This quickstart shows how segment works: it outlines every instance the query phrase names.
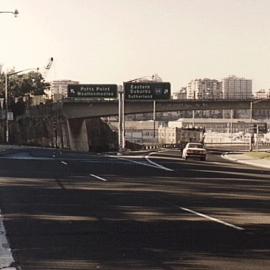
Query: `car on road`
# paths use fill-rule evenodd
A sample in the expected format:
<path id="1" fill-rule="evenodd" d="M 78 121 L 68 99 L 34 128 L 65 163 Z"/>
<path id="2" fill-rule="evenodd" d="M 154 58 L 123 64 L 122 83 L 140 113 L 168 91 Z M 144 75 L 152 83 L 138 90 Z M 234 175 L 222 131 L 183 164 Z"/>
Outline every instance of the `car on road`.
<path id="1" fill-rule="evenodd" d="M 205 161 L 206 159 L 207 152 L 202 143 L 187 143 L 185 147 L 182 152 L 182 158 L 186 160 L 186 159 L 191 158 L 198 158 L 201 160 Z"/>

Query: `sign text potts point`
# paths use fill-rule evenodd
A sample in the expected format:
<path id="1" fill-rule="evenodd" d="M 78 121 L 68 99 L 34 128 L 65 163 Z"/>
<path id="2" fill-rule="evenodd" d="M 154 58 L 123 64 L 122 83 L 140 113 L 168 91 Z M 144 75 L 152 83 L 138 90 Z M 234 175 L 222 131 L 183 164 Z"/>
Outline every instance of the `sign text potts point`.
<path id="1" fill-rule="evenodd" d="M 115 84 L 71 84 L 73 85 L 68 85 L 68 97 L 87 98 L 117 98 L 117 85 Z"/>

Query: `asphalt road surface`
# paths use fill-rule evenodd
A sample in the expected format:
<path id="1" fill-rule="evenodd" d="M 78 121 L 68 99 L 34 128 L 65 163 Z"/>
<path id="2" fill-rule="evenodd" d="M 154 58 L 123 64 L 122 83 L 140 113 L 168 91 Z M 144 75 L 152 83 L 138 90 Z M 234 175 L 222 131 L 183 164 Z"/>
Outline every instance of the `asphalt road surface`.
<path id="1" fill-rule="evenodd" d="M 12 269 L 33 270 L 86 270 L 90 269 L 119 270 L 140 270 L 144 269 L 167 270 L 183 269 L 244 270 L 270 269 L 270 171 L 229 162 L 221 158 L 219 153 L 210 153 L 207 161 L 189 160 L 184 162 L 177 151 L 166 151 L 145 156 L 94 155 L 74 153 L 24 149 L 19 151 L 6 152 L 0 155 L 0 208 L 13 258 Z"/>

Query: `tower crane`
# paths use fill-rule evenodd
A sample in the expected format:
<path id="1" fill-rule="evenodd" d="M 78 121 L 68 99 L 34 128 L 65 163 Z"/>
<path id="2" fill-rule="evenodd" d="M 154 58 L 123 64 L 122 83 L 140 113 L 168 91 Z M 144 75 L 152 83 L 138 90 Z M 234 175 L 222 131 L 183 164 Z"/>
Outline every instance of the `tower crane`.
<path id="1" fill-rule="evenodd" d="M 45 67 L 44 66 L 44 70 L 41 71 L 41 73 L 44 79 L 46 79 L 46 78 L 51 67 L 53 63 L 53 59 L 54 61 L 53 57 L 50 57 L 49 61 Z M 39 67 L 38 70 L 40 73 Z"/>

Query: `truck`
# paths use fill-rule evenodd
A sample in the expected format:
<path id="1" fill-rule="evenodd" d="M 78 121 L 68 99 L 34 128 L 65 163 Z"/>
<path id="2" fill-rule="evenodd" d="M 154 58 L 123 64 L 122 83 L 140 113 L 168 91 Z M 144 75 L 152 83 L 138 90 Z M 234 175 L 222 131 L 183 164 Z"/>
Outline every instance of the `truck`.
<path id="1" fill-rule="evenodd" d="M 176 137 L 178 148 L 179 148 L 182 150 L 183 150 L 187 143 L 193 142 L 196 143 L 200 143 L 204 144 L 204 129 L 200 128 L 177 128 L 177 139 Z"/>
<path id="2" fill-rule="evenodd" d="M 190 142 L 193 142 L 200 143 L 204 144 L 204 136 L 205 130 L 202 128 L 188 128 L 168 127 L 160 127 L 158 133 L 159 144 L 160 144 L 166 147 L 170 147 L 184 149 L 185 145 Z"/>

